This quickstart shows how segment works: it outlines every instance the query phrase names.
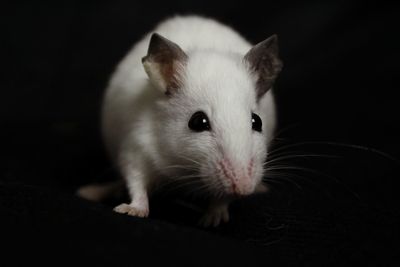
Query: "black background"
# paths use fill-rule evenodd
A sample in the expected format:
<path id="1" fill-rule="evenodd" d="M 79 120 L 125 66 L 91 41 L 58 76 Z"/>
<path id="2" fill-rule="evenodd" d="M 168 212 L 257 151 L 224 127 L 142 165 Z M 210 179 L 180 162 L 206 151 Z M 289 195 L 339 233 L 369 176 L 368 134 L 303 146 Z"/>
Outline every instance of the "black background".
<path id="1" fill-rule="evenodd" d="M 285 1 L 242 2 L 200 1 L 170 1 L 161 3 L 129 1 L 26 1 L 3 2 L 0 9 L 1 47 L 0 148 L 0 215 L 7 237 L 3 241 L 11 251 L 32 252 L 34 259 L 45 261 L 44 253 L 71 259 L 77 254 L 95 263 L 132 263 L 143 260 L 152 263 L 159 261 L 196 265 L 224 263 L 231 264 L 331 265 L 365 263 L 373 265 L 394 263 L 398 260 L 399 222 L 399 162 L 391 157 L 400 158 L 399 100 L 397 96 L 400 53 L 398 9 L 394 2 L 350 1 L 323 1 L 290 3 Z M 254 44 L 274 33 L 278 34 L 284 67 L 275 88 L 278 103 L 281 134 L 277 145 L 304 143 L 284 150 L 290 153 L 335 155 L 335 158 L 319 157 L 288 161 L 284 164 L 306 167 L 315 172 L 291 169 L 281 180 L 271 182 L 271 193 L 243 199 L 232 204 L 232 222 L 213 230 L 197 229 L 194 223 L 199 214 L 173 199 L 153 202 L 151 219 L 144 220 L 113 214 L 111 204 L 94 204 L 76 198 L 73 194 L 78 186 L 91 182 L 108 180 L 117 177 L 105 154 L 99 134 L 99 109 L 104 88 L 115 66 L 133 44 L 161 20 L 173 14 L 199 14 L 215 18 L 233 27 Z M 333 142 L 360 146 L 333 145 Z"/>

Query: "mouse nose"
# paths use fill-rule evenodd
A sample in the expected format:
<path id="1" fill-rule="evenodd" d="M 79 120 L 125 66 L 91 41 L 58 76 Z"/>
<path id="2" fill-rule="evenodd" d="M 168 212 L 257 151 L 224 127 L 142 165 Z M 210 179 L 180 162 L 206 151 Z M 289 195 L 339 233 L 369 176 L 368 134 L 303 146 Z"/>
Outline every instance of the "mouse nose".
<path id="1" fill-rule="evenodd" d="M 252 158 L 245 167 L 237 166 L 233 165 L 229 159 L 225 158 L 218 162 L 220 173 L 221 178 L 225 180 L 226 187 L 227 191 L 236 195 L 243 196 L 251 194 L 254 190 L 254 184 L 252 180 L 254 164 L 254 160 Z"/>

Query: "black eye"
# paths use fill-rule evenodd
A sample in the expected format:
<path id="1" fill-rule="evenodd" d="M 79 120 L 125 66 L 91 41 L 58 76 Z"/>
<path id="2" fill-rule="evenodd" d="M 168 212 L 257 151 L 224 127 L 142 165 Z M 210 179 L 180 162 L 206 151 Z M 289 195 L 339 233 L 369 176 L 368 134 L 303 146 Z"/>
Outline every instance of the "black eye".
<path id="1" fill-rule="evenodd" d="M 188 125 L 190 129 L 197 132 L 208 131 L 210 130 L 210 126 L 208 117 L 207 116 L 204 112 L 200 111 L 196 112 L 195 112 L 190 119 Z"/>
<path id="2" fill-rule="evenodd" d="M 257 115 L 258 114 L 252 113 L 252 129 L 256 131 L 261 132 L 262 130 L 262 122 L 261 118 Z"/>

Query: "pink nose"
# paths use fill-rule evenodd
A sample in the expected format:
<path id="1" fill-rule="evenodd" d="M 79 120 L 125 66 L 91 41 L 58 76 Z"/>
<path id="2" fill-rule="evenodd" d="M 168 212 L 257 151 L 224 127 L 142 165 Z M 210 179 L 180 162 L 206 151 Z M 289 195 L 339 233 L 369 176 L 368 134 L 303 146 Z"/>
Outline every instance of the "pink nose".
<path id="1" fill-rule="evenodd" d="M 248 168 L 235 168 L 227 158 L 226 158 L 218 162 L 223 178 L 228 180 L 230 185 L 229 191 L 234 194 L 241 196 L 250 195 L 254 190 L 252 184 L 253 164 L 253 159 L 251 159 L 247 167 Z"/>

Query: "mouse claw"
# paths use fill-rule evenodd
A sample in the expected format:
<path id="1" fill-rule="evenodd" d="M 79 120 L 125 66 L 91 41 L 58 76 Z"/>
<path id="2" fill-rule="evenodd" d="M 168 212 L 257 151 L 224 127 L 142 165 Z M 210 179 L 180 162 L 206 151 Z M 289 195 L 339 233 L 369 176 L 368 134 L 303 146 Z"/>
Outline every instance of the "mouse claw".
<path id="1" fill-rule="evenodd" d="M 211 206 L 199 221 L 199 225 L 203 227 L 217 227 L 222 222 L 226 223 L 230 220 L 229 219 L 228 205 L 218 205 L 216 206 Z"/>

